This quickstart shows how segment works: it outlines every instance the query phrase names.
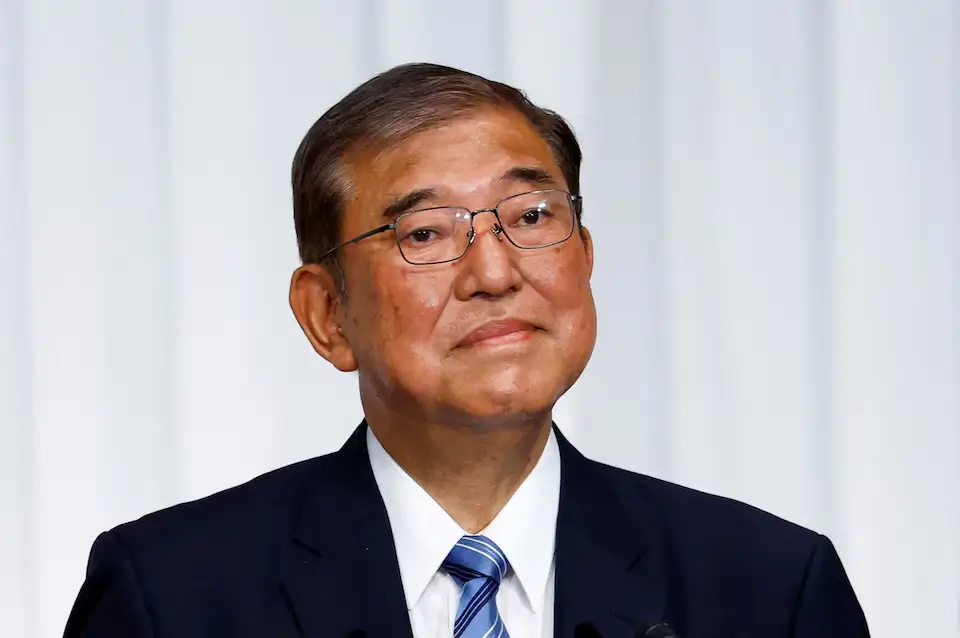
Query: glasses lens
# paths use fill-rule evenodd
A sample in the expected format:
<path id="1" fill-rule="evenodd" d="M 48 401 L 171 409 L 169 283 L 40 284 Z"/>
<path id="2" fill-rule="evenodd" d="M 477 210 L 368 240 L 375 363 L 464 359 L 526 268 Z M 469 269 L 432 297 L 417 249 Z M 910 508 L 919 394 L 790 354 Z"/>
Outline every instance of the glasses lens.
<path id="1" fill-rule="evenodd" d="M 535 248 L 563 242 L 571 236 L 574 225 L 574 212 L 568 193 L 561 191 L 549 190 L 522 194 L 504 200 L 499 207 L 499 215 L 504 231 L 510 240 L 518 246 L 526 248 Z"/>
<path id="2" fill-rule="evenodd" d="M 444 262 L 459 258 L 465 251 L 469 243 L 470 215 L 466 209 L 454 208 L 436 208 L 404 214 L 397 219 L 395 230 L 399 246 L 404 259 L 413 264 L 426 264 Z"/>

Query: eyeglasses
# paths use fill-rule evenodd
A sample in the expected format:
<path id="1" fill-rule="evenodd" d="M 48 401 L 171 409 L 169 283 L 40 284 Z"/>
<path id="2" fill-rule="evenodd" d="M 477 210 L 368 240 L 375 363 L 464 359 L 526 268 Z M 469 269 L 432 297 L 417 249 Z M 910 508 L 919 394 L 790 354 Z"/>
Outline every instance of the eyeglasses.
<path id="1" fill-rule="evenodd" d="M 497 220 L 491 230 L 499 238 L 504 235 L 515 247 L 522 249 L 544 248 L 562 243 L 571 237 L 577 224 L 582 205 L 582 197 L 557 189 L 532 191 L 504 198 L 495 207 L 471 211 L 465 207 L 443 206 L 409 211 L 398 216 L 393 222 L 371 230 L 344 242 L 328 251 L 321 257 L 322 261 L 345 245 L 352 244 L 382 232 L 393 230 L 402 257 L 409 263 L 415 265 L 429 265 L 455 261 L 463 256 L 476 237 L 473 221 L 476 216 L 483 213 L 493 213 Z"/>

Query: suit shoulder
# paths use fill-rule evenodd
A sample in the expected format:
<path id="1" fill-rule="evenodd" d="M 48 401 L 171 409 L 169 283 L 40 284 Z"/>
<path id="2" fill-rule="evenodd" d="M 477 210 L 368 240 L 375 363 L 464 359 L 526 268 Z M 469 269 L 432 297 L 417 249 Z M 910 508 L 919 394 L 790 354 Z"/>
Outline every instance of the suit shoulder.
<path id="1" fill-rule="evenodd" d="M 598 463 L 620 497 L 628 512 L 635 513 L 652 511 L 670 538 L 698 553 L 722 554 L 765 565 L 789 563 L 802 570 L 815 548 L 824 538 L 818 533 L 751 505 L 731 498 L 711 494 L 656 478 Z"/>
<path id="2" fill-rule="evenodd" d="M 335 454 L 329 454 L 299 462 L 268 472 L 244 483 L 199 499 L 185 502 L 150 513 L 137 519 L 117 526 L 110 533 L 129 551 L 139 555 L 143 549 L 161 555 L 171 553 L 176 549 L 180 553 L 197 544 L 229 544 L 264 536 L 270 533 L 273 524 L 294 515 L 296 502 L 303 489 L 317 481 L 322 481 L 324 475 L 334 462 Z"/>
<path id="3" fill-rule="evenodd" d="M 194 617 L 257 619 L 243 606 L 262 595 L 260 587 L 271 572 L 276 555 L 277 540 L 290 532 L 305 492 L 310 486 L 326 480 L 338 460 L 334 454 L 308 460 L 269 472 L 243 484 L 200 499 L 160 510 L 119 526 L 101 535 L 91 549 L 86 579 L 71 617 L 71 626 L 83 627 L 93 610 L 110 605 L 119 597 L 130 597 L 141 611 L 138 621 L 153 623 L 157 635 L 179 635 L 180 613 Z M 216 635 L 236 635 L 234 631 L 223 630 Z"/>
<path id="4" fill-rule="evenodd" d="M 697 607 L 701 616 L 749 629 L 751 635 L 793 635 L 801 604 L 805 604 L 806 623 L 833 622 L 840 618 L 858 629 L 865 627 L 862 615 L 835 549 L 825 536 L 745 503 L 608 466 L 600 466 L 600 472 L 623 506 L 623 515 L 634 522 L 637 533 L 647 535 L 658 547 L 674 584 L 689 608 Z M 859 630 L 849 635 L 867 635 Z M 810 635 L 826 635 L 814 630 Z"/>

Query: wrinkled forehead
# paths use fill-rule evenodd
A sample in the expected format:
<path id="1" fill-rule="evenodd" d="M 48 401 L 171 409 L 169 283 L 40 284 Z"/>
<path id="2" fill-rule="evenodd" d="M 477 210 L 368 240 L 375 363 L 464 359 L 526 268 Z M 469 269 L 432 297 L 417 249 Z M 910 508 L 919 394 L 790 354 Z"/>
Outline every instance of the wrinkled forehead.
<path id="1" fill-rule="evenodd" d="M 548 176 L 555 187 L 566 188 L 565 181 L 551 149 L 545 140 L 520 113 L 510 110 L 488 108 L 475 111 L 379 147 L 368 144 L 347 155 L 345 167 L 356 199 L 368 201 L 401 196 L 409 191 L 428 188 L 439 194 L 464 195 L 499 189 L 507 178 L 525 175 L 517 168 L 528 169 L 528 176 L 538 171 Z M 538 180 L 540 186 L 547 180 Z"/>

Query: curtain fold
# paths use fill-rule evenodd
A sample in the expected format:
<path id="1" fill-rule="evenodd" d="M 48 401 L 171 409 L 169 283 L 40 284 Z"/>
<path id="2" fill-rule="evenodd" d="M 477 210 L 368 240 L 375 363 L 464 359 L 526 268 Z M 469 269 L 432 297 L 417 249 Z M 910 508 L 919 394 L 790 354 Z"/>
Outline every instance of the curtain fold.
<path id="1" fill-rule="evenodd" d="M 323 111 L 369 75 L 401 62 L 425 60 L 451 64 L 515 84 L 571 121 L 584 147 L 585 220 L 596 241 L 595 293 L 601 318 L 598 348 L 584 377 L 558 407 L 556 420 L 583 451 L 594 458 L 748 502 L 832 536 L 877 635 L 957 635 L 960 597 L 960 6 L 952 0 L 763 1 L 496 0 L 469 4 L 436 0 L 366 0 L 357 3 L 184 0 L 8 0 L 0 5 L 0 635 L 58 636 L 82 579 L 89 546 L 98 532 L 155 509 L 231 486 L 282 464 L 334 450 L 361 418 L 355 376 L 339 374 L 313 354 L 286 305 L 287 279 L 297 263 L 289 187 L 289 163 L 304 132 Z"/>

